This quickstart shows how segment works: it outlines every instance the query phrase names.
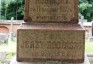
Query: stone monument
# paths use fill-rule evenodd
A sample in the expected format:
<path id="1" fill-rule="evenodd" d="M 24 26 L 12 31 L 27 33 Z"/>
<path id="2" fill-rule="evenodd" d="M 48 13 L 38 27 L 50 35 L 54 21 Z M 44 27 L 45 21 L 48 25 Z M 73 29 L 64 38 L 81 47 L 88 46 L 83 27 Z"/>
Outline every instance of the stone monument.
<path id="1" fill-rule="evenodd" d="M 26 4 L 25 11 L 25 17 L 24 17 L 26 22 L 40 22 L 38 23 L 42 22 L 45 23 L 43 22 L 54 23 L 65 22 L 69 23 L 69 22 L 73 23 L 77 23 L 78 21 L 78 0 L 26 0 L 25 6 Z"/>
<path id="2" fill-rule="evenodd" d="M 83 62 L 84 60 L 84 55 L 85 37 L 85 30 L 79 25 L 78 24 L 78 0 L 25 0 L 25 18 L 24 16 L 25 23 L 23 23 L 20 27 L 17 32 L 17 61 L 57 61 L 74 62 Z"/>

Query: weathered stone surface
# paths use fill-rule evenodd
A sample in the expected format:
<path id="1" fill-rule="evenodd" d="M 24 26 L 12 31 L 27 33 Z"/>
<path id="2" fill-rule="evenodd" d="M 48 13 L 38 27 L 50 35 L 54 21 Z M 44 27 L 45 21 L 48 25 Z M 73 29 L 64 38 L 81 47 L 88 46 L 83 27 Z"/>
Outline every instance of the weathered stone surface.
<path id="1" fill-rule="evenodd" d="M 28 22 L 32 22 L 30 21 L 35 22 L 45 22 L 43 23 L 47 22 L 51 23 L 52 22 L 64 22 L 73 23 L 77 23 L 78 21 L 78 0 L 24 0 L 26 1 L 25 6 L 25 21 Z"/>
<path id="2" fill-rule="evenodd" d="M 12 61 L 11 60 L 10 64 L 90 64 L 89 60 L 88 59 L 87 55 L 85 55 L 85 59 L 83 63 L 71 63 L 67 62 L 55 61 L 45 61 L 39 62 L 41 61 L 37 62 L 18 62 L 16 61 L 16 57 L 14 57 Z"/>
<path id="3" fill-rule="evenodd" d="M 20 61 L 42 61 L 51 60 L 71 62 L 83 62 L 84 60 L 84 52 L 85 38 L 84 40 L 85 36 L 84 37 L 85 33 L 85 32 L 79 25 L 75 24 L 61 24 L 53 23 L 47 24 L 41 23 L 43 24 L 38 25 L 40 24 L 27 24 L 29 25 L 25 24 L 23 25 L 18 29 L 17 36 L 17 60 Z"/>

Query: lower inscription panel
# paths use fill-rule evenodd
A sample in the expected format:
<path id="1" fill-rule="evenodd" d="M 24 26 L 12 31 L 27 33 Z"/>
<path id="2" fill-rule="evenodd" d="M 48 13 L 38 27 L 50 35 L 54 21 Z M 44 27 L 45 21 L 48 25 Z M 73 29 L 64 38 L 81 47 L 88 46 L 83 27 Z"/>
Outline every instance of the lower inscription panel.
<path id="1" fill-rule="evenodd" d="M 62 61 L 75 62 L 83 62 L 84 58 L 84 39 L 85 41 L 84 36 L 85 38 L 84 33 L 85 33 L 84 30 L 75 30 L 77 29 L 72 30 L 54 29 L 46 29 L 48 28 L 42 29 L 43 28 L 36 29 L 37 25 L 36 27 L 34 26 L 33 29 L 29 28 L 30 29 L 24 29 L 26 28 L 22 29 L 20 29 L 22 28 L 18 29 L 17 38 L 17 60 L 20 61 L 35 61 L 54 60 Z M 30 25 L 29 27 L 31 27 Z M 35 30 L 34 28 L 35 27 Z"/>

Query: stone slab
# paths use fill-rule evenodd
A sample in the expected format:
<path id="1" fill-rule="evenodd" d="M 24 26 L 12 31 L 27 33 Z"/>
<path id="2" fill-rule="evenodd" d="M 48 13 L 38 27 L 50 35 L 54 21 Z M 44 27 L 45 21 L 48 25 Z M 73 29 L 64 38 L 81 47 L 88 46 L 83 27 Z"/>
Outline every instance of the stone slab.
<path id="1" fill-rule="evenodd" d="M 24 18 L 25 22 L 37 22 L 41 23 L 39 22 L 48 23 L 46 22 L 51 23 L 58 22 L 56 23 L 61 22 L 74 23 L 78 23 L 78 0 L 25 0 L 25 17 Z"/>
<path id="2" fill-rule="evenodd" d="M 43 24 L 45 23 L 38 24 L 38 23 L 31 24 L 27 23 L 29 24 L 24 24 L 18 29 L 17 34 L 17 60 L 20 61 L 44 61 L 49 60 L 54 61 L 58 60 L 59 61 L 74 62 L 83 62 L 84 60 L 85 38 L 85 31 L 80 25 L 74 24 L 63 24 L 53 23 L 45 24 L 47 23 Z"/>
<path id="3" fill-rule="evenodd" d="M 12 61 L 11 60 L 10 64 L 90 64 L 89 60 L 88 59 L 87 55 L 86 54 L 85 59 L 83 63 L 69 63 L 65 62 L 53 61 L 49 61 L 37 62 L 18 62 L 16 61 L 16 57 L 14 57 Z"/>

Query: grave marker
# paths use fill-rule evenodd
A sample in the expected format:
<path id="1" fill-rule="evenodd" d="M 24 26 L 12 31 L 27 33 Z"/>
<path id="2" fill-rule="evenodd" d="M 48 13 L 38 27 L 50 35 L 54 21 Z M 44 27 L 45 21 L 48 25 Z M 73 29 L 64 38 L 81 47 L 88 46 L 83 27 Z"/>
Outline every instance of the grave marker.
<path id="1" fill-rule="evenodd" d="M 78 22 L 78 0 L 26 0 L 26 4 L 25 7 L 26 5 L 25 10 L 25 22 L 41 22 L 45 23 L 50 22 L 48 23 L 56 22 L 54 23 L 58 22 L 56 23 L 61 22 L 76 23 Z"/>
<path id="2" fill-rule="evenodd" d="M 54 60 L 60 61 L 75 62 L 80 62 L 84 61 L 84 45 L 85 39 L 84 41 L 85 34 L 83 28 L 79 27 L 81 26 L 76 24 L 69 25 L 71 24 L 64 24 L 60 23 L 60 24 L 51 23 L 49 24 L 43 23 L 37 24 L 39 23 L 36 23 L 32 24 L 23 24 L 20 28 L 19 30 L 18 28 L 17 40 L 18 44 L 17 45 L 18 50 L 16 51 L 18 52 L 17 56 L 17 60 L 20 61 L 39 61 Z"/>
<path id="3" fill-rule="evenodd" d="M 23 23 L 20 27 L 17 32 L 17 60 L 20 61 L 57 61 L 74 62 L 84 62 L 84 53 L 85 47 L 84 49 L 85 43 L 85 30 L 79 25 L 78 24 L 78 0 L 25 0 L 25 18 L 24 18 L 26 23 Z"/>

